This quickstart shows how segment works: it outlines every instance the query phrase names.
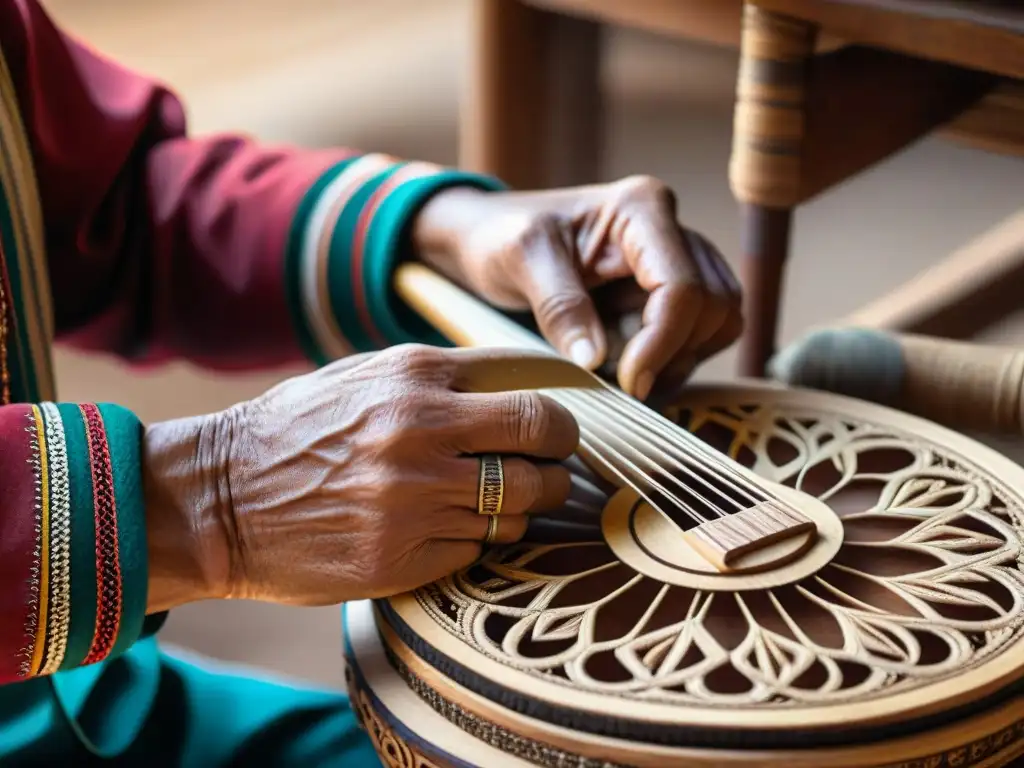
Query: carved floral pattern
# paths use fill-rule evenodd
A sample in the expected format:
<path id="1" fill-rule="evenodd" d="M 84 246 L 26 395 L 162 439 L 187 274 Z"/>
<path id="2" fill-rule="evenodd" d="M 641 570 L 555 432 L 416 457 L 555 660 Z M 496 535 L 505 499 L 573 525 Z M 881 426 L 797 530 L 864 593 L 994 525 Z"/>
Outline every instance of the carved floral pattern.
<path id="1" fill-rule="evenodd" d="M 529 674 L 614 696 L 709 706 L 802 706 L 867 699 L 941 680 L 973 667 L 1020 639 L 1024 614 L 1024 578 L 1021 571 L 1022 501 L 986 471 L 945 448 L 885 427 L 787 405 L 753 406 L 737 404 L 677 414 L 696 435 L 714 442 L 766 478 L 811 492 L 840 512 L 847 536 L 839 555 L 818 573 L 798 583 L 759 592 L 711 593 L 660 583 L 618 561 L 593 524 L 590 535 L 569 543 L 526 543 L 492 551 L 481 564 L 417 593 L 420 603 L 442 625 L 483 654 Z M 600 515 L 600 505 L 590 504 L 589 515 Z"/>

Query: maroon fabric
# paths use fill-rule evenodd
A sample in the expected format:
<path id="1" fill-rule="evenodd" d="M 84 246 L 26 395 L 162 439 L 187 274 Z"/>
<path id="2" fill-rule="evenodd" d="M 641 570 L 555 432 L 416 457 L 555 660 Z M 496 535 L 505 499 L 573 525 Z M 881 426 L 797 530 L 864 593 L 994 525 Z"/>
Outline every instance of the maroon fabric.
<path id="1" fill-rule="evenodd" d="M 28 639 L 26 631 L 31 619 L 30 597 L 31 577 L 38 534 L 36 528 L 35 474 L 32 470 L 32 435 L 27 429 L 31 424 L 31 406 L 23 405 L 0 406 L 0 486 L 3 490 L 3 504 L 0 516 L 0 685 L 20 679 L 19 670 Z"/>
<path id="2" fill-rule="evenodd" d="M 0 48 L 10 69 L 39 184 L 58 338 L 80 348 L 116 353 L 135 363 L 155 363 L 178 357 L 214 368 L 255 368 L 295 361 L 302 357 L 287 309 L 283 267 L 288 234 L 300 199 L 323 171 L 352 152 L 267 148 L 236 135 L 189 140 L 181 103 L 160 84 L 121 68 L 57 29 L 36 0 L 0 0 Z M 30 624 L 29 598 L 36 539 L 35 477 L 30 463 L 29 406 L 0 406 L 0 684 L 17 679 Z"/>
<path id="3" fill-rule="evenodd" d="M 59 339 L 80 348 L 117 353 L 137 363 L 185 358 L 208 367 L 234 369 L 282 364 L 301 358 L 288 313 L 283 277 L 283 258 L 292 217 L 303 194 L 323 171 L 352 152 L 269 148 L 235 135 L 194 140 L 185 138 L 185 112 L 177 98 L 157 82 L 123 69 L 57 29 L 36 0 L 0 0 L 0 44 L 11 70 L 33 154 L 42 200 Z"/>

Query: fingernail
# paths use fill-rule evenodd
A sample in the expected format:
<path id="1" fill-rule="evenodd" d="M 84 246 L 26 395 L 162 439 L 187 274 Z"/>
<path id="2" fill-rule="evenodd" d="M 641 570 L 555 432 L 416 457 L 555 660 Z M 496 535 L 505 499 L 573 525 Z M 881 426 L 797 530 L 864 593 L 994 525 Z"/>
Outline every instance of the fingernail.
<path id="1" fill-rule="evenodd" d="M 652 388 L 655 378 L 653 373 L 649 371 L 643 371 L 637 376 L 635 384 L 635 397 L 641 401 L 646 400 Z"/>
<path id="2" fill-rule="evenodd" d="M 569 350 L 569 357 L 578 365 L 584 368 L 590 369 L 596 364 L 596 349 L 592 342 L 585 338 L 580 338 L 571 344 Z"/>

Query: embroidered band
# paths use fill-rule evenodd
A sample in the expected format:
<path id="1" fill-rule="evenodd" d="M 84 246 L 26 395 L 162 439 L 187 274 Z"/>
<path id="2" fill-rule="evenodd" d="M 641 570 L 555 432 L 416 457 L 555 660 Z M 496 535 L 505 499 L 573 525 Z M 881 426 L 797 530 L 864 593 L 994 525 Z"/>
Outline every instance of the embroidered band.
<path id="1" fill-rule="evenodd" d="M 431 195 L 450 187 L 469 186 L 486 192 L 506 189 L 501 183 L 489 177 L 454 171 L 429 163 L 406 163 L 388 155 L 373 154 L 342 160 L 321 176 L 299 204 L 292 226 L 285 262 L 285 282 L 289 305 L 301 345 L 313 362 L 322 365 L 354 351 L 367 351 L 409 341 L 442 344 L 446 341 L 423 321 L 406 316 L 411 312 L 392 295 L 391 274 L 396 264 L 410 253 L 409 226 Z"/>
<path id="2" fill-rule="evenodd" d="M 70 556 L 71 534 L 71 502 L 66 438 L 60 413 L 54 403 L 41 403 L 40 408 L 45 426 L 46 465 L 48 473 L 49 507 L 49 607 L 47 646 L 42 674 L 52 674 L 59 669 L 65 655 L 70 623 L 71 601 L 71 565 Z"/>
<path id="3" fill-rule="evenodd" d="M 33 494 L 32 524 L 34 533 L 33 546 L 24 641 L 21 653 L 20 675 L 27 678 L 32 676 L 38 668 L 38 656 L 41 652 L 40 628 L 45 632 L 45 605 L 42 598 L 45 591 L 44 581 L 46 570 L 45 555 L 43 545 L 43 524 L 44 514 L 41 487 L 43 474 L 41 465 L 43 448 L 41 431 L 36 425 L 37 409 L 31 405 L 27 412 L 28 424 L 25 428 L 31 452 L 29 461 L 32 474 Z"/>
<path id="4" fill-rule="evenodd" d="M 122 605 L 122 587 L 119 557 L 119 546 L 113 476 L 109 448 L 101 414 L 95 404 L 80 405 L 86 427 L 92 475 L 96 540 L 97 613 L 93 641 L 84 663 L 91 664 L 105 659 L 110 652 L 118 634 Z"/>

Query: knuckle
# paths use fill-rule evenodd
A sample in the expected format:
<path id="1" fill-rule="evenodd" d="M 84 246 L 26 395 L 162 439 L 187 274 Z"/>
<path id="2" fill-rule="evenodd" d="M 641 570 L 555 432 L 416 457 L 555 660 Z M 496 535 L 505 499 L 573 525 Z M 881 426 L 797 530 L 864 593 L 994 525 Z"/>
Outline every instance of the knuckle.
<path id="1" fill-rule="evenodd" d="M 415 377 L 434 376 L 446 366 L 446 358 L 439 349 L 426 345 L 409 343 L 400 345 L 393 348 L 407 374 Z"/>
<path id="2" fill-rule="evenodd" d="M 563 291 L 557 291 L 546 296 L 539 300 L 534 310 L 539 319 L 548 324 L 557 325 L 577 316 L 586 307 L 589 300 L 585 294 L 577 292 Z"/>
<path id="3" fill-rule="evenodd" d="M 510 494 L 521 505 L 528 507 L 538 500 L 543 495 L 544 479 L 539 468 L 531 462 L 527 461 L 518 462 L 514 472 L 510 474 Z"/>
<path id="4" fill-rule="evenodd" d="M 543 398 L 536 392 L 524 391 L 512 393 L 506 401 L 505 423 L 510 427 L 512 441 L 526 449 L 532 449 L 542 444 L 549 430 L 550 424 L 550 412 Z"/>
<path id="5" fill-rule="evenodd" d="M 530 213 L 519 217 L 513 224 L 515 241 L 528 252 L 536 241 L 550 238 L 558 230 L 558 221 L 555 216 L 545 213 Z"/>
<path id="6" fill-rule="evenodd" d="M 635 174 L 622 179 L 619 183 L 619 193 L 627 200 L 648 203 L 653 202 L 674 211 L 676 207 L 676 197 L 671 188 L 658 178 L 644 174 Z"/>

